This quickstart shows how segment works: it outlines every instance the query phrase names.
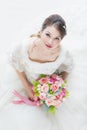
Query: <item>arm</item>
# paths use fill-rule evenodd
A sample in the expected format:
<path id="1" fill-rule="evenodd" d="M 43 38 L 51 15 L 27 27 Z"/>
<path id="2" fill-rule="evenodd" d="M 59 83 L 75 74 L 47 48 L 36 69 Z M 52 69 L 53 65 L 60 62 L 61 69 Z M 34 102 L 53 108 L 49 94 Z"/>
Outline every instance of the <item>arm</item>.
<path id="1" fill-rule="evenodd" d="M 25 89 L 28 94 L 29 98 L 32 100 L 34 99 L 32 88 L 32 84 L 28 81 L 25 74 L 23 73 L 25 72 L 19 72 L 17 69 L 16 71 L 19 77 L 20 78 L 23 85 Z"/>

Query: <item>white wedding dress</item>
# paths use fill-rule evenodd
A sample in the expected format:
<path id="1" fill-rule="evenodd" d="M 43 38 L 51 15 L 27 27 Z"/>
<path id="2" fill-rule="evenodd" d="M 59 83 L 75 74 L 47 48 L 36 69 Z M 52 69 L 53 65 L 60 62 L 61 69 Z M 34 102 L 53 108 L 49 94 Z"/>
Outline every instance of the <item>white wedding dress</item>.
<path id="1" fill-rule="evenodd" d="M 6 53 L 0 55 L 0 130 L 86 130 L 87 120 L 87 93 L 86 89 L 87 85 L 87 68 L 86 70 L 87 64 L 86 57 L 87 53 L 85 50 L 75 51 L 72 52 L 72 56 L 62 47 L 61 51 L 59 56 L 55 62 L 43 63 L 38 63 L 30 60 L 28 54 L 28 48 L 30 43 L 29 43 L 28 39 L 27 39 L 20 43 L 16 46 Z M 13 93 L 14 89 L 18 91 L 23 95 L 27 96 L 27 94 L 15 70 L 15 69 L 19 70 L 21 72 L 25 72 L 26 75 L 28 80 L 32 82 L 34 80 L 38 78 L 39 74 L 51 74 L 55 72 L 61 73 L 63 71 L 69 72 L 70 74 L 67 80 L 68 80 L 68 90 L 70 91 L 70 95 L 59 107 L 56 113 L 57 114 L 51 114 L 46 112 L 42 107 L 36 106 L 30 106 L 25 104 L 21 104 L 17 105 L 12 103 L 13 100 L 18 99 Z"/>

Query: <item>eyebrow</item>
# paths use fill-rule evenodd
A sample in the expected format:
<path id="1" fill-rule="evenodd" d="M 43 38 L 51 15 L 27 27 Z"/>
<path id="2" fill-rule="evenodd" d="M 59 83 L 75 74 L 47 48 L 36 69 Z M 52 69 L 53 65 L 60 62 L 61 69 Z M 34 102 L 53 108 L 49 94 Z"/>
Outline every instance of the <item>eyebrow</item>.
<path id="1" fill-rule="evenodd" d="M 54 38 L 61 38 L 61 36 L 57 36 Z M 47 33 L 49 33 L 51 36 L 51 34 L 48 30 Z"/>

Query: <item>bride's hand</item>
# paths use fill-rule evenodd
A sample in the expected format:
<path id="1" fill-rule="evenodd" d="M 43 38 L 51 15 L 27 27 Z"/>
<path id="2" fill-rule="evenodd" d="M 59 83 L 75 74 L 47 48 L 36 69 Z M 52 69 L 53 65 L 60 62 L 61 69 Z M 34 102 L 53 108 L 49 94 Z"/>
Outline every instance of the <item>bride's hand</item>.
<path id="1" fill-rule="evenodd" d="M 31 87 L 30 85 L 27 91 L 28 96 L 30 100 L 34 101 L 34 94 L 32 89 L 32 85 Z"/>

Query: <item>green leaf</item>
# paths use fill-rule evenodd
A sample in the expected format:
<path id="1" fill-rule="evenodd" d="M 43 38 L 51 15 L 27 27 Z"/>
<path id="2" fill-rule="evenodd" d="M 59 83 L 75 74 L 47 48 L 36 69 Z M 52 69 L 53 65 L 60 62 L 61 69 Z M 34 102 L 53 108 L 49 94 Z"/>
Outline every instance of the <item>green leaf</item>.
<path id="1" fill-rule="evenodd" d="M 41 75 L 38 77 L 42 78 L 47 76 L 44 74 L 39 74 Z"/>
<path id="2" fill-rule="evenodd" d="M 39 95 L 39 93 L 35 93 L 35 96 L 38 97 Z"/>
<path id="3" fill-rule="evenodd" d="M 51 85 L 51 84 L 47 82 L 47 83 L 50 89 Z"/>
<path id="4" fill-rule="evenodd" d="M 51 113 L 55 114 L 56 110 L 57 109 L 53 106 L 50 106 L 48 111 Z"/>
<path id="5" fill-rule="evenodd" d="M 38 92 L 37 88 L 35 86 L 34 88 L 34 92 Z"/>
<path id="6" fill-rule="evenodd" d="M 54 95 L 54 92 L 51 90 L 49 90 L 49 93 L 53 95 Z"/>
<path id="7" fill-rule="evenodd" d="M 38 82 L 40 81 L 34 81 L 31 83 L 35 86 L 33 87 L 37 87 L 37 85 L 41 84 Z"/>
<path id="8" fill-rule="evenodd" d="M 65 84 L 60 85 L 62 86 L 63 89 L 65 86 Z"/>
<path id="9" fill-rule="evenodd" d="M 67 80 L 64 80 L 65 85 L 67 82 Z"/>
<path id="10" fill-rule="evenodd" d="M 64 97 L 68 97 L 69 96 L 69 92 L 70 91 L 66 90 L 66 96 Z"/>

